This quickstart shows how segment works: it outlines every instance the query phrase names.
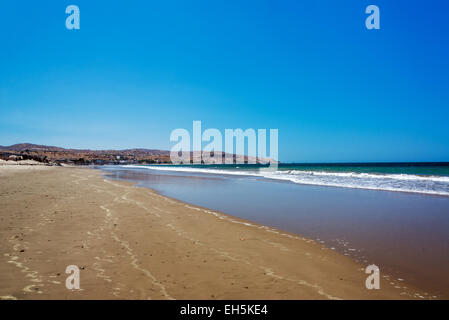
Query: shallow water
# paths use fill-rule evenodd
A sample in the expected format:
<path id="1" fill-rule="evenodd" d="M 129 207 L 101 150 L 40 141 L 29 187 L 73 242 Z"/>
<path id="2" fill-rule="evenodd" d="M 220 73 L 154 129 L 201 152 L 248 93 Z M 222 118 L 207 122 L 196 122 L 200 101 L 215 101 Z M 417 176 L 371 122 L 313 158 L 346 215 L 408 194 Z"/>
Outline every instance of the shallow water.
<path id="1" fill-rule="evenodd" d="M 236 175 L 248 175 L 276 180 L 288 181 L 299 184 L 327 186 L 373 190 L 377 190 L 414 193 L 449 196 L 449 163 L 405 163 L 387 164 L 383 163 L 377 164 L 366 163 L 357 165 L 332 164 L 312 165 L 290 164 L 281 164 L 276 169 L 271 171 L 256 165 L 156 165 L 128 166 L 135 168 L 141 168 L 154 170 L 199 173 L 206 173 Z"/>
<path id="2" fill-rule="evenodd" d="M 107 176 L 111 178 L 137 182 L 140 186 L 152 188 L 163 194 L 186 202 L 216 210 L 265 225 L 274 227 L 314 239 L 359 261 L 364 265 L 375 264 L 380 268 L 381 273 L 387 273 L 411 283 L 425 290 L 432 296 L 449 297 L 449 197 L 421 194 L 320 186 L 298 184 L 287 181 L 268 179 L 258 176 L 230 175 L 214 173 L 165 171 L 142 168 L 102 167 Z"/>

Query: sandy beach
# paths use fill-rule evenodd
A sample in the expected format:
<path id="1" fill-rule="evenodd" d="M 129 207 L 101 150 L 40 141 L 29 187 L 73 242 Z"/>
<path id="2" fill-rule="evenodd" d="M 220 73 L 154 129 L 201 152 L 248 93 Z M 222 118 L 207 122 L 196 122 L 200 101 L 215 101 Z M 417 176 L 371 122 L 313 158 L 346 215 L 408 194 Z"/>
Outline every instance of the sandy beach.
<path id="1" fill-rule="evenodd" d="M 74 167 L 24 166 L 2 166 L 0 172 L 0 299 L 401 299 L 424 298 L 424 293 L 404 282 L 382 276 L 380 290 L 366 290 L 364 267 L 349 258 L 308 239 L 169 198 L 148 189 L 137 187 L 130 183 L 106 180 L 98 170 Z M 80 278 L 81 290 L 68 290 L 64 284 L 67 276 L 65 272 L 67 265 L 77 265 L 81 269 Z"/>

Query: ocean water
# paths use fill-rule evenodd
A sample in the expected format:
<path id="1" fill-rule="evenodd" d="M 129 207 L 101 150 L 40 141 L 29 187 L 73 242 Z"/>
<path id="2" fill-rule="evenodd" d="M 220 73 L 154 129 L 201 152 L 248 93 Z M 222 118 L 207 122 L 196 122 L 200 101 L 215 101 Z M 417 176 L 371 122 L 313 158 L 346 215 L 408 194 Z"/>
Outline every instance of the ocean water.
<path id="1" fill-rule="evenodd" d="M 415 285 L 440 298 L 449 298 L 449 168 L 447 164 L 354 164 L 348 165 L 281 165 L 276 172 L 265 172 L 254 166 L 168 166 L 164 165 L 150 166 L 116 166 L 100 167 L 108 178 L 135 182 L 138 186 L 154 189 L 164 195 L 264 225 L 280 229 L 313 239 L 334 250 L 351 257 L 363 265 L 375 264 L 380 267 L 381 274 L 387 274 Z"/>
<path id="2" fill-rule="evenodd" d="M 171 165 L 143 166 L 137 166 L 154 170 L 199 173 L 258 176 L 271 179 L 284 180 L 299 184 L 378 190 L 398 192 L 406 192 L 445 196 L 449 196 L 449 163 L 368 163 L 365 164 L 281 164 L 276 171 L 271 172 L 262 167 L 247 165 L 187 165 L 175 166 Z"/>

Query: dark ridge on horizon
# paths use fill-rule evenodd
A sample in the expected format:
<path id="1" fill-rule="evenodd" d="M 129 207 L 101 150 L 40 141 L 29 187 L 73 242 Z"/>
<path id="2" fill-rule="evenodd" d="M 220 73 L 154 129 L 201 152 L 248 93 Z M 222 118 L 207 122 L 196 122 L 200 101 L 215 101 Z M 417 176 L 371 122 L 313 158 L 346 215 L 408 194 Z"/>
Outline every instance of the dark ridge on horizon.
<path id="1" fill-rule="evenodd" d="M 64 151 L 87 152 L 122 152 L 131 151 L 152 152 L 157 152 L 166 153 L 170 152 L 166 150 L 154 149 L 139 148 L 121 149 L 86 149 L 66 148 L 54 146 L 41 145 L 37 144 L 27 143 L 18 143 L 13 145 L 7 146 L 0 146 L 0 150 L 23 151 L 29 150 L 30 151 L 44 151 L 49 152 Z"/>
<path id="2" fill-rule="evenodd" d="M 78 149 L 68 149 L 60 147 L 34 144 L 28 143 L 20 143 L 9 146 L 0 146 L 0 158 L 5 160 L 10 159 L 31 159 L 43 162 L 58 163 L 83 164 L 120 164 L 124 163 L 129 164 L 144 164 L 163 163 L 167 164 L 171 163 L 170 155 L 170 151 L 166 150 L 137 148 L 117 150 L 112 149 L 102 150 Z M 208 159 L 202 157 L 199 151 L 190 152 L 191 160 L 199 155 L 202 163 L 211 165 L 216 158 Z M 260 158 L 244 155 L 242 156 L 245 162 L 255 161 L 255 163 L 267 163 L 271 159 Z M 238 156 L 235 154 L 230 154 L 218 152 L 211 152 L 212 156 L 224 158 L 228 155 L 232 156 L 235 164 Z"/>
<path id="3" fill-rule="evenodd" d="M 30 159 L 45 163 L 62 164 L 60 163 L 83 165 L 95 164 L 99 165 L 106 164 L 135 163 L 145 164 L 160 163 L 170 163 L 170 152 L 164 150 L 136 148 L 137 149 L 111 150 L 70 149 L 53 146 L 42 145 L 27 143 L 20 143 L 9 146 L 0 146 L 0 159 L 5 160 L 11 159 L 18 160 Z"/>

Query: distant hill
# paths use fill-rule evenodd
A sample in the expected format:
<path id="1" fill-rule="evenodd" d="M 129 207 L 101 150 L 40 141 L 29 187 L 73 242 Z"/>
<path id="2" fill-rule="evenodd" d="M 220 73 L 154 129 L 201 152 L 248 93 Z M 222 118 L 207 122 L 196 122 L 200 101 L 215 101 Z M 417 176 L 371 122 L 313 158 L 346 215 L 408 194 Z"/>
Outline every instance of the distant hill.
<path id="1" fill-rule="evenodd" d="M 61 147 L 40 145 L 24 143 L 7 146 L 0 146 L 0 158 L 4 159 L 20 157 L 24 159 L 31 159 L 44 162 L 59 163 L 90 164 L 107 164 L 130 163 L 171 163 L 170 156 L 170 151 L 165 150 L 137 148 L 133 149 L 117 150 L 100 150 L 78 149 L 66 149 Z M 252 160 L 258 163 L 267 163 L 269 159 L 258 159 L 254 157 L 244 156 L 245 160 Z M 221 156 L 223 160 L 226 154 L 221 152 L 216 152 L 215 158 Z M 197 151 L 191 153 L 191 156 L 200 157 L 201 153 Z M 233 153 L 232 157 L 236 160 L 236 155 Z"/>
<path id="2" fill-rule="evenodd" d="M 23 143 L 19 144 L 15 144 L 10 146 L 0 146 L 0 150 L 7 150 L 20 152 L 24 152 L 28 151 L 33 152 L 81 152 L 110 153 L 123 153 L 123 152 L 127 153 L 131 152 L 132 153 L 140 153 L 161 154 L 159 155 L 165 154 L 169 154 L 169 152 L 164 150 L 138 148 L 134 149 L 114 150 L 101 150 L 79 149 L 68 149 L 60 147 L 53 146 L 39 145 L 28 143 Z"/>
<path id="3" fill-rule="evenodd" d="M 39 145 L 27 143 L 22 143 L 9 146 L 0 146 L 0 150 L 3 155 L 3 158 L 7 158 L 12 155 L 35 159 L 41 159 L 50 162 L 64 163 L 87 164 L 96 163 L 100 164 L 107 163 L 118 163 L 122 162 L 133 163 L 170 163 L 170 152 L 165 150 L 147 149 L 106 150 L 73 149 L 69 149 L 53 146 Z"/>
<path id="4" fill-rule="evenodd" d="M 58 147 L 51 146 L 39 145 L 27 143 L 22 143 L 20 144 L 16 144 L 9 146 L 0 146 L 0 150 L 2 150 L 19 151 L 17 152 L 29 150 L 36 151 L 62 151 L 66 149 Z"/>

